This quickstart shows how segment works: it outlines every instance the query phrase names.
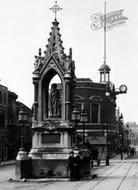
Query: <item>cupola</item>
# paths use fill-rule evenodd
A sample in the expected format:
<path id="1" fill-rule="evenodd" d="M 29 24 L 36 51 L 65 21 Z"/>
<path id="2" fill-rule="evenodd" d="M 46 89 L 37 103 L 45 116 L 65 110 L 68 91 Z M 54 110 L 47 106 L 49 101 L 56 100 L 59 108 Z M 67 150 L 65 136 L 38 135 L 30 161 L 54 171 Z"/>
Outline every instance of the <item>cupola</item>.
<path id="1" fill-rule="evenodd" d="M 101 83 L 105 83 L 110 81 L 110 70 L 111 70 L 109 66 L 105 63 L 103 64 L 102 64 L 99 70 L 100 72 L 100 81 Z"/>

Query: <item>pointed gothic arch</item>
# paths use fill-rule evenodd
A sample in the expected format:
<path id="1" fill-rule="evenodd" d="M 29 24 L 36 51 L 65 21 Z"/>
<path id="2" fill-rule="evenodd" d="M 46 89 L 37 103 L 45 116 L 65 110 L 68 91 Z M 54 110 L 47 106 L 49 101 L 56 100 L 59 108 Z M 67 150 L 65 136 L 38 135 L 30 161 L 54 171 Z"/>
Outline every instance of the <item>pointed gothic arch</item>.
<path id="1" fill-rule="evenodd" d="M 62 75 L 61 76 L 61 72 L 60 74 L 57 69 L 53 68 L 49 68 L 44 74 L 41 81 L 41 107 L 40 105 L 42 113 L 41 114 L 41 119 L 42 121 L 48 119 L 50 115 L 49 114 L 49 94 L 50 82 L 54 77 L 54 76 L 58 75 L 59 79 L 60 77 L 61 84 L 60 82 L 61 90 L 60 88 L 61 97 L 64 97 L 63 93 L 64 79 Z M 61 105 L 63 108 L 63 102 L 62 100 Z M 63 116 L 62 114 L 61 117 Z"/>

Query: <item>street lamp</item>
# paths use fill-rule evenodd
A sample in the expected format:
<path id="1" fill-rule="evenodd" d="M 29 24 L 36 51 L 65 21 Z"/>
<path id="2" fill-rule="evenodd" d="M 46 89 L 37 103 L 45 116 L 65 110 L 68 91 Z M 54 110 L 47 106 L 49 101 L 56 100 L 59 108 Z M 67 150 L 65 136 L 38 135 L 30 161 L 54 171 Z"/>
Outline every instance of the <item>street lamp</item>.
<path id="1" fill-rule="evenodd" d="M 19 125 L 21 128 L 21 146 L 18 153 L 16 158 L 15 169 L 16 178 L 21 179 L 26 178 L 30 178 L 32 174 L 31 173 L 32 170 L 31 165 L 31 160 L 27 153 L 24 149 L 24 136 L 23 132 L 24 132 L 23 128 L 25 125 L 25 124 L 28 120 L 27 112 L 24 110 L 20 110 L 22 111 L 19 111 L 18 117 Z"/>
<path id="2" fill-rule="evenodd" d="M 124 120 L 123 122 L 123 116 L 122 113 L 119 119 L 119 126 L 120 130 L 121 144 L 121 152 L 120 150 L 121 156 L 121 160 L 123 160 L 123 127 L 122 129 L 123 125 Z"/>
<path id="3" fill-rule="evenodd" d="M 85 143 L 85 124 L 88 120 L 87 115 L 84 110 L 84 104 L 82 104 L 82 108 L 80 116 L 80 122 L 82 122 L 83 130 L 83 146 Z"/>
<path id="4" fill-rule="evenodd" d="M 78 123 L 80 120 L 80 113 L 75 106 L 74 109 L 72 113 L 72 120 L 75 124 L 75 144 L 76 146 L 78 142 L 77 141 L 77 131 Z"/>
<path id="5" fill-rule="evenodd" d="M 131 147 L 132 145 L 132 130 L 130 128 L 129 133 L 130 145 Z"/>
<path id="6" fill-rule="evenodd" d="M 108 112 L 107 106 L 108 102 L 108 97 L 110 96 L 110 92 L 107 91 L 107 87 L 106 85 L 106 90 L 105 94 L 106 98 L 106 141 L 107 149 L 106 160 L 106 164 L 108 167 L 109 163 L 109 147 L 108 134 L 108 116 L 107 112 Z M 109 109 L 109 111 L 110 111 L 110 110 Z"/>
<path id="7" fill-rule="evenodd" d="M 27 112 L 25 110 L 21 110 L 19 113 L 18 118 L 18 120 L 21 124 L 21 144 L 20 151 L 23 151 L 24 149 L 24 133 L 23 135 L 24 130 L 23 129 L 24 125 L 28 118 L 27 116 Z"/>
<path id="8" fill-rule="evenodd" d="M 126 129 L 127 127 L 126 132 L 127 133 L 126 136 L 127 148 L 128 150 L 129 144 L 129 125 L 127 123 Z"/>

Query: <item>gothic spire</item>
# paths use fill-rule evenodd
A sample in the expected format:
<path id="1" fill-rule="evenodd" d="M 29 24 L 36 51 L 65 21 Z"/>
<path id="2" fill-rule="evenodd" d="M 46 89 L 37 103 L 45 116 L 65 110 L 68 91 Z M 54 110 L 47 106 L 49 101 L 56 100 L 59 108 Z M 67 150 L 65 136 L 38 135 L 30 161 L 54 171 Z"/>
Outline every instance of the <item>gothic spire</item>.
<path id="1" fill-rule="evenodd" d="M 75 68 L 74 62 L 72 59 L 72 49 L 69 50 L 69 55 L 66 55 L 64 52 L 64 48 L 62 44 L 63 42 L 61 39 L 60 29 L 58 25 L 59 25 L 59 22 L 57 20 L 57 12 L 61 10 L 61 8 L 57 5 L 57 1 L 55 1 L 55 5 L 51 8 L 49 9 L 52 10 L 55 14 L 55 19 L 52 23 L 51 32 L 49 33 L 50 35 L 48 39 L 48 42 L 46 46 L 46 50 L 44 52 L 44 56 L 41 55 L 41 50 L 39 50 L 38 56 L 35 56 L 35 71 L 40 71 L 50 58 L 51 57 L 52 57 L 57 60 L 58 65 L 60 65 L 60 66 L 64 72 L 66 71 L 71 72 L 74 76 L 74 72 Z"/>
<path id="2" fill-rule="evenodd" d="M 48 40 L 48 44 L 46 46 L 47 49 L 46 50 L 44 53 L 45 53 L 45 58 L 49 58 L 49 57 L 51 54 L 55 56 L 55 58 L 59 60 L 61 62 L 62 62 L 65 56 L 64 49 L 62 45 L 61 35 L 59 31 L 60 30 L 58 26 L 59 25 L 59 21 L 58 23 L 56 19 L 53 23 L 52 21 L 53 26 L 51 28 L 52 31 L 50 32 L 50 36 Z"/>

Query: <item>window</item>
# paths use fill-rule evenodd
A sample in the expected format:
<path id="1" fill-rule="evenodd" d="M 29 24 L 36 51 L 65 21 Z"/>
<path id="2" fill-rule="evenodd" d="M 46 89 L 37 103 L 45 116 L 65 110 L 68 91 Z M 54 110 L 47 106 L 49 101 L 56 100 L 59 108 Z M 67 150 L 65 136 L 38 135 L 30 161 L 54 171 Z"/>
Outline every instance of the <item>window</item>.
<path id="1" fill-rule="evenodd" d="M 4 105 L 6 105 L 6 93 L 4 93 Z"/>
<path id="2" fill-rule="evenodd" d="M 0 104 L 2 104 L 2 92 L 0 92 Z"/>
<path id="3" fill-rule="evenodd" d="M 0 112 L 0 128 L 4 128 L 5 126 L 5 114 L 2 112 Z"/>
<path id="4" fill-rule="evenodd" d="M 100 116 L 99 112 L 100 114 L 99 109 L 99 104 L 92 104 L 91 107 L 91 122 L 94 123 L 99 123 L 100 117 Z"/>

